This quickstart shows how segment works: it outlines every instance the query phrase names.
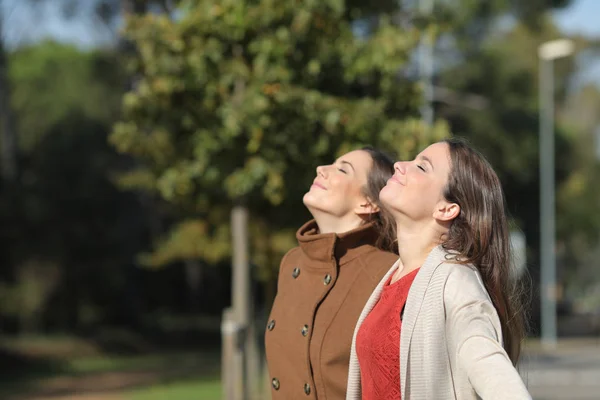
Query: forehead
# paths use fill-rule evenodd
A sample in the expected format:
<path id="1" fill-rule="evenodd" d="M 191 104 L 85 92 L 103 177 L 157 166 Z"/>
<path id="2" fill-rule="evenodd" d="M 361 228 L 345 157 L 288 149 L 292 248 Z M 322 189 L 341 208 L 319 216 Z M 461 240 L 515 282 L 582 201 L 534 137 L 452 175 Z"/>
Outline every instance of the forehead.
<path id="1" fill-rule="evenodd" d="M 366 151 L 360 150 L 355 150 L 347 153 L 339 157 L 336 161 L 340 162 L 344 161 L 354 163 L 365 163 L 369 165 L 372 161 L 370 155 Z"/>
<path id="2" fill-rule="evenodd" d="M 338 158 L 336 162 L 350 162 L 356 171 L 363 171 L 366 173 L 371 167 L 372 163 L 372 159 L 370 155 L 366 151 L 362 150 L 354 150 L 343 155 Z"/>
<path id="3" fill-rule="evenodd" d="M 417 159 L 425 157 L 431 161 L 436 172 L 440 171 L 446 174 L 450 171 L 451 161 L 449 147 L 446 143 L 434 143 L 422 151 L 417 157 Z"/>

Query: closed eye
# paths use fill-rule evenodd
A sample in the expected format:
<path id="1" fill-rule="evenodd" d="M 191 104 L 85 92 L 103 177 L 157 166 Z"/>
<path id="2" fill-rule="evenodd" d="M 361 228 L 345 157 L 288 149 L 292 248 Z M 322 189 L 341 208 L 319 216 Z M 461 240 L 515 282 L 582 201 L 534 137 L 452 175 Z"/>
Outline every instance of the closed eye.
<path id="1" fill-rule="evenodd" d="M 338 168 L 339 171 L 345 174 L 347 174 L 347 173 L 344 169 L 340 168 Z"/>
<path id="2" fill-rule="evenodd" d="M 420 165 L 417 165 L 418 168 L 424 172 L 426 172 L 426 171 L 424 167 Z"/>

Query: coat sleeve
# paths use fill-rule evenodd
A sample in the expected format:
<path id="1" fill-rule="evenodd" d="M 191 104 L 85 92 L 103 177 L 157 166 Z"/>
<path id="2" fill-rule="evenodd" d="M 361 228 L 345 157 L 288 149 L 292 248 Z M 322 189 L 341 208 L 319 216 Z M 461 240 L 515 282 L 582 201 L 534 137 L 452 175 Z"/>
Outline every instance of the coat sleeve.
<path id="1" fill-rule="evenodd" d="M 455 265 L 448 277 L 444 290 L 444 304 L 446 315 L 446 325 L 449 351 L 454 355 L 459 368 L 465 371 L 473 388 L 482 399 L 489 400 L 501 399 L 505 400 L 532 399 L 519 374 L 513 365 L 502 345 L 502 336 L 501 327 L 498 315 L 480 278 L 478 272 L 466 266 Z"/>

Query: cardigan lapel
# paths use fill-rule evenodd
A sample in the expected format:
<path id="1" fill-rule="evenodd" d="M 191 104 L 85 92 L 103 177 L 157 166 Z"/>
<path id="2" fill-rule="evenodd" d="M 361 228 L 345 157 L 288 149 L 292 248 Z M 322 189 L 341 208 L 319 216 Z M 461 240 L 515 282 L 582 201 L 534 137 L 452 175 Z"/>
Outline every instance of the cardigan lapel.
<path id="1" fill-rule="evenodd" d="M 348 379 L 346 399 L 361 399 L 361 382 L 360 367 L 357 356 L 356 349 L 356 341 L 357 335 L 362 324 L 379 300 L 380 298 L 385 284 L 389 278 L 398 268 L 400 264 L 400 260 L 397 260 L 392 266 L 381 280 L 367 301 L 360 315 L 354 330 L 351 351 Z"/>
<path id="2" fill-rule="evenodd" d="M 410 288 L 405 306 L 402 322 L 400 345 L 400 374 L 401 398 L 405 400 L 408 364 L 408 358 L 411 341 L 419 313 L 430 281 L 437 267 L 445 261 L 445 256 L 447 253 L 441 246 L 437 246 L 429 254 L 425 262 L 421 267 Z"/>

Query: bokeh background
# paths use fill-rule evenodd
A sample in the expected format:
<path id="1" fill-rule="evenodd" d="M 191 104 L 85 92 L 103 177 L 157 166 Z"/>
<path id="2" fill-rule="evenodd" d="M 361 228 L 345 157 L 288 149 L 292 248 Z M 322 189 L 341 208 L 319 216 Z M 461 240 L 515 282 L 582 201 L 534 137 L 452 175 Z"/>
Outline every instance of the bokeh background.
<path id="1" fill-rule="evenodd" d="M 600 0 L 371 0 L 0 0 L 0 399 L 207 399 L 234 398 L 269 399 L 261 348 L 265 322 L 275 294 L 278 266 L 282 255 L 294 245 L 294 231 L 310 217 L 301 202 L 317 167 L 353 147 L 369 144 L 385 148 L 399 159 L 408 159 L 431 142 L 452 134 L 466 137 L 487 156 L 503 181 L 511 217 L 520 274 L 531 281 L 530 330 L 521 371 L 536 399 L 593 399 L 600 387 Z M 540 205 L 540 137 L 541 115 L 555 126 L 541 133 L 555 137 L 555 165 L 549 167 L 556 204 L 555 250 L 548 255 L 556 264 L 556 285 L 541 286 Z M 551 61 L 554 109 L 539 100 L 542 63 Z M 538 54 L 540 45 L 558 39 L 569 39 L 569 53 L 548 61 Z M 543 321 L 540 304 L 544 293 L 555 301 L 556 328 Z"/>

